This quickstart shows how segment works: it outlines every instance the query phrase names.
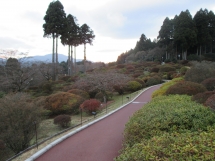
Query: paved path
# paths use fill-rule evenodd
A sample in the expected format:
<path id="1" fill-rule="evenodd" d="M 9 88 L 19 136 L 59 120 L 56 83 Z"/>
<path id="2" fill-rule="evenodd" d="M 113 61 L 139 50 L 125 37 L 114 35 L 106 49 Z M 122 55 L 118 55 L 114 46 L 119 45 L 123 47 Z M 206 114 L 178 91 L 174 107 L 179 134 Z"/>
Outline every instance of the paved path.
<path id="1" fill-rule="evenodd" d="M 134 112 L 141 108 L 145 103 L 151 100 L 151 96 L 152 92 L 160 87 L 160 85 L 149 88 L 149 89 L 144 92 L 136 99 L 131 103 L 125 106 L 125 107 L 104 119 L 75 134 L 62 142 L 58 144 L 36 159 L 36 161 L 113 161 L 113 157 L 114 158 L 119 155 L 118 151 L 122 148 L 123 133 L 125 125 Z"/>

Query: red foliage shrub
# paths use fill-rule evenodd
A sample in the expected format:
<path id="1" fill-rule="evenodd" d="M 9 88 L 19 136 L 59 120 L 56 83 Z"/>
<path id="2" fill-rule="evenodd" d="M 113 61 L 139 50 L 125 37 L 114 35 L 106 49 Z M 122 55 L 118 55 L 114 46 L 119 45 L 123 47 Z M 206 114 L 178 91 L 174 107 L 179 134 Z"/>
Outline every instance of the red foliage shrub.
<path id="1" fill-rule="evenodd" d="M 85 100 L 83 98 L 77 95 L 66 92 L 58 92 L 60 93 L 53 94 L 47 97 L 45 101 L 45 105 L 44 108 L 51 111 L 52 113 L 52 114 L 56 115 L 60 114 L 64 114 L 71 113 L 69 114 L 77 113 L 79 112 L 79 108 L 80 104 Z"/>
<path id="2" fill-rule="evenodd" d="M 203 85 L 196 83 L 188 81 L 181 81 L 177 83 L 172 86 L 168 89 L 167 89 L 166 93 L 167 95 L 172 94 L 179 94 L 184 95 L 182 94 L 190 95 L 194 95 L 198 93 L 201 93 L 207 91 L 207 90 Z"/>
<path id="3" fill-rule="evenodd" d="M 213 91 L 215 88 L 215 78 L 209 78 L 207 79 L 206 79 L 202 82 L 200 83 L 208 89 L 206 90 Z"/>
<path id="4" fill-rule="evenodd" d="M 76 89 L 70 89 L 72 90 L 68 90 L 67 92 L 77 95 L 81 96 L 82 97 L 85 99 L 89 99 L 90 97 L 88 93 L 82 90 Z"/>
<path id="5" fill-rule="evenodd" d="M 68 127 L 71 121 L 71 117 L 68 115 L 59 115 L 55 117 L 54 120 L 54 124 L 58 125 L 62 127 Z"/>
<path id="6" fill-rule="evenodd" d="M 211 96 L 206 100 L 206 101 L 205 105 L 208 106 L 214 110 L 215 110 L 215 94 Z"/>
<path id="7" fill-rule="evenodd" d="M 99 110 L 101 103 L 101 102 L 95 99 L 89 99 L 91 100 L 87 100 L 83 102 L 80 106 L 80 108 L 89 113 L 91 113 Z"/>
<path id="8" fill-rule="evenodd" d="M 215 94 L 215 91 L 205 91 L 207 92 L 199 93 L 197 94 L 192 96 L 191 100 L 197 102 L 198 103 L 205 104 L 206 100 L 211 96 Z"/>

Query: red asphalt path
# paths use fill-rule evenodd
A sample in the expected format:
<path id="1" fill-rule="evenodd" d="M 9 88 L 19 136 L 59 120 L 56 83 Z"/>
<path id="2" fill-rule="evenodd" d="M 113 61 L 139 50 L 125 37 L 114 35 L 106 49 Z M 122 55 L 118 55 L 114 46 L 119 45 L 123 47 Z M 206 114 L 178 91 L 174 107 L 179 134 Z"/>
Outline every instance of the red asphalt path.
<path id="1" fill-rule="evenodd" d="M 118 151 L 122 148 L 123 134 L 125 126 L 129 119 L 135 111 L 139 110 L 145 103 L 150 101 L 152 92 L 160 87 L 160 85 L 154 86 L 144 92 L 137 98 L 129 104 L 123 108 L 102 120 L 101 120 L 81 131 L 75 134 L 58 144 L 36 159 L 36 161 L 113 161 L 114 158 L 119 155 Z"/>

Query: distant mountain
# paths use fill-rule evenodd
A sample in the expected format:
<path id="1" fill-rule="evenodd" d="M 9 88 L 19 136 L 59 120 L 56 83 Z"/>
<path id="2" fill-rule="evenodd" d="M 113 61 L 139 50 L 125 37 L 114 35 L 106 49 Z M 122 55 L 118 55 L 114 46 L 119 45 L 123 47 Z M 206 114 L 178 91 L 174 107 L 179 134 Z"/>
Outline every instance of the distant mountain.
<path id="1" fill-rule="evenodd" d="M 33 56 L 28 58 L 27 61 L 36 61 L 51 62 L 52 60 L 52 54 L 46 54 L 48 55 L 38 56 Z M 65 61 L 66 62 L 68 58 L 68 56 L 62 54 L 58 54 L 58 61 L 59 63 L 63 61 Z M 82 61 L 82 59 L 76 59 L 77 62 Z"/>

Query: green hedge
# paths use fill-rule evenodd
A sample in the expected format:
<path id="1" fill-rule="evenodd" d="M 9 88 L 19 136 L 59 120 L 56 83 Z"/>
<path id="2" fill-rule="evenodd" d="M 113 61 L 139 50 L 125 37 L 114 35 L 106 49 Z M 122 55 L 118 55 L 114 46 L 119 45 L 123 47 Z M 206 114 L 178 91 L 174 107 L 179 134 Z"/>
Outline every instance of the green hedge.
<path id="1" fill-rule="evenodd" d="M 215 148 L 215 134 L 214 136 L 215 130 L 210 128 L 208 132 L 198 131 L 200 132 L 193 132 L 177 133 L 177 132 L 169 134 L 170 133 L 165 133 L 161 136 L 156 136 L 151 139 L 144 142 L 138 143 L 131 147 L 127 147 L 119 157 L 114 161 L 146 161 L 144 160 L 151 161 L 180 161 L 185 160 L 189 161 L 194 160 L 203 161 L 208 161 L 215 160 L 215 152 L 214 154 Z"/>
<path id="2" fill-rule="evenodd" d="M 215 122 L 215 113 L 208 108 L 195 102 L 191 101 L 191 97 L 186 95 L 170 95 L 168 96 L 160 96 L 155 98 L 141 109 L 134 114 L 126 125 L 126 128 L 124 134 L 124 148 L 120 156 L 116 158 L 116 161 L 123 161 L 164 160 L 209 160 L 214 157 L 215 144 L 214 140 Z"/>
<path id="3" fill-rule="evenodd" d="M 183 132 L 187 130 L 194 131 L 202 130 L 206 130 L 208 126 L 215 124 L 215 113 L 208 108 L 202 105 L 192 101 L 190 96 L 182 95 L 172 95 L 168 96 L 163 96 L 154 98 L 151 102 L 147 104 L 140 110 L 136 112 L 126 125 L 125 134 L 124 133 L 125 139 L 125 144 L 131 146 L 136 143 L 141 141 L 143 139 L 149 139 L 156 135 L 160 135 L 164 132 L 170 132 L 168 133 L 177 132 Z"/>

